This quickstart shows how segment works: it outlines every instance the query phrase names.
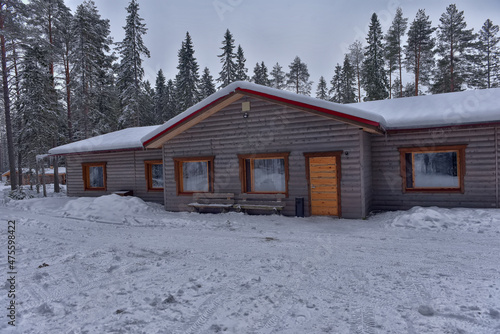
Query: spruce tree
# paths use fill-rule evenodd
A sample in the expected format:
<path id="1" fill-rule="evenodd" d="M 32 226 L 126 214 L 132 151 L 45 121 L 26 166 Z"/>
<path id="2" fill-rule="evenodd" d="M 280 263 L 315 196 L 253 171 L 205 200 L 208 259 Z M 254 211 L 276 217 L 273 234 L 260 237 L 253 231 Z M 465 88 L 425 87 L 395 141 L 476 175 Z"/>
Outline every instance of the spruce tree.
<path id="1" fill-rule="evenodd" d="M 500 50 L 498 45 L 500 38 L 498 35 L 499 30 L 499 26 L 494 24 L 490 19 L 487 19 L 479 32 L 478 41 L 476 45 L 476 53 L 474 59 L 475 69 L 474 67 L 472 86 L 479 88 L 487 88 L 498 87 L 500 83 L 499 81 L 500 67 Z"/>
<path id="2" fill-rule="evenodd" d="M 37 45 L 33 47 L 26 46 L 27 49 L 24 55 L 24 60 L 22 68 L 21 83 L 21 94 L 18 102 L 19 106 L 19 113 L 17 116 L 22 125 L 19 133 L 18 148 L 22 155 L 26 164 L 33 165 L 36 163 L 36 155 L 45 153 L 51 148 L 59 135 L 58 131 L 61 118 L 56 89 L 53 85 L 53 77 L 50 71 L 49 65 L 53 59 L 50 50 Z"/>
<path id="3" fill-rule="evenodd" d="M 220 55 L 218 55 L 222 64 L 222 69 L 219 73 L 220 77 L 216 80 L 222 84 L 220 84 L 219 88 L 223 88 L 236 80 L 237 70 L 235 61 L 236 55 L 234 52 L 234 40 L 232 35 L 227 28 L 224 38 L 223 45 L 221 48 L 224 52 Z"/>
<path id="4" fill-rule="evenodd" d="M 156 124 L 160 124 L 160 123 L 165 121 L 164 116 L 166 114 L 167 102 L 168 98 L 167 93 L 166 79 L 161 68 L 157 73 L 155 82 L 154 97 L 154 107 L 153 107 L 156 123 Z"/>
<path id="5" fill-rule="evenodd" d="M 350 64 L 349 58 L 346 54 L 344 61 L 341 73 L 341 81 L 342 85 L 341 92 L 341 103 L 356 103 L 355 82 L 355 72 L 354 68 Z"/>
<path id="6" fill-rule="evenodd" d="M 287 81 L 287 88 L 293 92 L 297 94 L 310 95 L 311 88 L 312 84 L 309 80 L 309 74 L 308 69 L 306 64 L 302 62 L 300 58 L 296 56 L 293 62 L 289 66 L 289 71 L 286 75 Z"/>
<path id="7" fill-rule="evenodd" d="M 452 4 L 447 7 L 446 12 L 441 15 L 438 33 L 438 43 L 436 51 L 439 56 L 437 64 L 437 68 L 434 73 L 434 83 L 430 90 L 435 94 L 439 93 L 460 91 L 464 89 L 464 85 L 469 78 L 468 72 L 471 65 L 471 52 L 472 43 L 474 38 L 473 29 L 466 29 L 467 25 L 464 18 L 463 11 L 458 11 L 455 4 Z"/>
<path id="8" fill-rule="evenodd" d="M 408 71 L 414 73 L 414 84 L 415 90 L 414 94 L 416 97 L 419 93 L 421 84 L 425 85 L 429 84 L 434 64 L 434 52 L 435 40 L 432 36 L 435 30 L 432 26 L 431 22 L 423 9 L 419 9 L 414 20 L 411 24 L 408 33 L 407 43 L 405 46 L 405 66 Z"/>
<path id="9" fill-rule="evenodd" d="M 114 81 L 112 67 L 114 57 L 109 54 L 111 44 L 109 20 L 102 19 L 95 5 L 94 1 L 88 0 L 78 6 L 74 16 L 72 30 L 75 39 L 70 61 L 73 65 L 73 77 L 72 82 L 73 94 L 72 107 L 74 118 L 75 138 L 81 139 L 104 133 L 115 127 L 109 123 L 110 119 L 106 112 L 116 109 L 113 98 L 116 93 L 113 89 Z"/>
<path id="10" fill-rule="evenodd" d="M 285 89 L 286 87 L 286 75 L 279 63 L 277 63 L 273 66 L 273 70 L 270 74 L 271 78 L 270 83 L 271 83 L 271 87 L 278 89 Z"/>
<path id="11" fill-rule="evenodd" d="M 168 80 L 166 85 L 167 89 L 166 88 L 167 93 L 166 94 L 167 98 L 166 107 L 165 113 L 163 117 L 163 121 L 166 121 L 178 114 L 180 112 L 178 107 L 176 90 L 174 81 L 172 80 Z"/>
<path id="12" fill-rule="evenodd" d="M 316 93 L 316 98 L 324 100 L 329 100 L 330 97 L 329 96 L 328 92 L 327 83 L 323 76 L 321 76 L 318 83 Z"/>
<path id="13" fill-rule="evenodd" d="M 331 96 L 331 101 L 334 102 L 338 103 L 342 103 L 342 92 L 343 88 L 342 75 L 342 67 L 341 65 L 337 63 L 332 80 L 330 82 L 332 86 L 329 91 L 329 93 Z"/>
<path id="14" fill-rule="evenodd" d="M 208 97 L 216 92 L 215 84 L 214 84 L 212 75 L 211 75 L 209 70 L 208 67 L 205 67 L 201 78 L 200 87 L 200 99 L 204 99 Z"/>
<path id="15" fill-rule="evenodd" d="M 387 89 L 388 85 L 386 74 L 384 67 L 384 58 L 383 37 L 380 23 L 376 14 L 374 13 L 371 18 L 368 35 L 366 39 L 368 45 L 365 48 L 365 57 L 362 68 L 362 83 L 367 95 L 366 95 L 365 100 L 369 101 L 385 99 L 389 96 Z"/>
<path id="16" fill-rule="evenodd" d="M 254 68 L 254 74 L 251 79 L 251 81 L 257 84 L 263 85 L 266 86 L 271 86 L 271 82 L 268 75 L 268 70 L 266 66 L 262 60 L 261 64 L 257 63 L 256 64 Z"/>
<path id="17" fill-rule="evenodd" d="M 242 48 L 239 44 L 238 47 L 236 55 L 236 70 L 235 81 L 248 81 L 249 79 L 248 75 L 246 74 L 248 70 L 245 66 L 246 58 L 245 60 L 244 53 Z"/>
<path id="18" fill-rule="evenodd" d="M 181 112 L 184 111 L 195 104 L 200 101 L 199 86 L 200 80 L 198 71 L 199 67 L 195 58 L 193 46 L 191 38 L 187 31 L 185 40 L 182 44 L 181 48 L 178 53 L 179 63 L 177 67 L 179 71 L 175 79 L 176 105 Z"/>
<path id="19" fill-rule="evenodd" d="M 401 82 L 402 76 L 402 55 L 403 43 L 402 39 L 406 33 L 408 19 L 403 17 L 403 13 L 400 7 L 397 10 L 391 26 L 386 36 L 386 48 L 385 57 L 388 62 L 389 76 L 389 82 L 392 87 L 392 72 L 398 70 L 399 72 L 399 96 L 401 97 L 403 93 L 403 87 Z"/>
<path id="20" fill-rule="evenodd" d="M 159 121 L 155 112 L 155 89 L 152 87 L 150 82 L 147 79 L 142 86 L 143 88 L 140 93 L 139 98 L 139 112 L 141 116 L 141 126 L 158 125 Z"/>
<path id="21" fill-rule="evenodd" d="M 357 97 L 357 101 L 361 103 L 361 73 L 362 65 L 364 58 L 364 53 L 362 45 L 360 41 L 356 41 L 349 46 L 349 53 L 348 55 L 350 62 L 354 69 L 356 77 L 357 88 L 358 92 Z"/>
<path id="22" fill-rule="evenodd" d="M 133 125 L 137 126 L 141 125 L 141 113 L 140 115 L 141 104 L 140 97 L 143 92 L 142 81 L 144 74 L 144 70 L 142 66 L 142 56 L 150 58 L 150 53 L 143 41 L 143 35 L 147 33 L 147 28 L 139 14 L 139 3 L 135 0 L 131 0 L 127 8 L 126 24 L 124 28 L 125 32 L 125 36 L 122 42 L 117 43 L 117 50 L 121 57 L 117 75 L 117 84 L 120 91 L 120 97 L 122 109 L 122 115 L 119 122 L 125 127 Z"/>

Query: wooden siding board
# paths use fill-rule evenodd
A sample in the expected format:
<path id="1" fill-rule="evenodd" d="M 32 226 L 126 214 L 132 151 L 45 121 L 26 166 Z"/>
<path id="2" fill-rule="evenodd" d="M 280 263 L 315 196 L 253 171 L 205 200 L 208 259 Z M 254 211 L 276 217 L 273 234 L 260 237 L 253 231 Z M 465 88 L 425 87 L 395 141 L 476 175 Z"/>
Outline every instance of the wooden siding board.
<path id="1" fill-rule="evenodd" d="M 192 196 L 177 196 L 176 192 L 172 157 L 204 155 L 214 155 L 215 192 L 233 192 L 238 197 L 241 192 L 241 187 L 237 154 L 258 153 L 290 152 L 289 161 L 289 197 L 285 199 L 286 206 L 282 214 L 295 216 L 295 197 L 305 198 L 305 213 L 309 216 L 309 204 L 307 182 L 305 174 L 305 161 L 304 152 L 314 152 L 348 150 L 350 156 L 342 156 L 341 202 L 343 217 L 361 217 L 360 164 L 359 141 L 360 131 L 355 127 L 301 111 L 252 98 L 250 98 L 251 106 L 248 118 L 243 118 L 240 101 L 234 103 L 165 143 L 163 149 L 165 164 L 164 168 L 167 184 L 165 193 L 167 210 L 176 211 L 188 210 L 187 204 L 192 202 Z"/>
<path id="2" fill-rule="evenodd" d="M 494 207 L 498 205 L 494 195 L 497 187 L 494 152 L 495 148 L 495 128 L 483 128 L 452 129 L 435 131 L 426 130 L 417 132 L 392 134 L 378 137 L 372 136 L 372 163 L 373 201 L 372 210 L 391 210 L 408 209 L 415 206 L 468 207 Z M 398 148 L 404 147 L 453 145 L 458 144 L 467 144 L 465 156 L 466 163 L 465 190 L 465 194 L 417 193 L 403 193 Z"/>
<path id="3" fill-rule="evenodd" d="M 152 150 L 148 151 L 115 152 L 109 153 L 95 153 L 66 156 L 66 165 L 68 176 L 67 192 L 69 196 L 95 197 L 109 194 L 115 191 L 124 190 L 133 190 L 135 196 L 139 197 L 144 200 L 163 203 L 163 194 L 160 192 L 148 192 L 145 177 L 144 164 L 144 160 L 150 160 L 161 159 L 161 150 Z M 83 186 L 82 169 L 81 164 L 84 162 L 106 162 L 107 184 L 107 191 L 85 191 Z"/>

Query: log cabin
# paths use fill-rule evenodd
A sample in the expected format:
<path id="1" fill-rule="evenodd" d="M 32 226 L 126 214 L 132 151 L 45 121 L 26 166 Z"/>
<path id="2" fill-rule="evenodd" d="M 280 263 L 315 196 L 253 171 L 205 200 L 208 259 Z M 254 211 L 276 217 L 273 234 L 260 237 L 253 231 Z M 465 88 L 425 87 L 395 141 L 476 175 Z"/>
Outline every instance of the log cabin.
<path id="1" fill-rule="evenodd" d="M 158 126 L 127 129 L 50 149 L 49 155 L 66 155 L 67 191 L 69 196 L 96 196 L 122 191 L 129 191 L 145 200 L 163 203 L 167 211 L 191 211 L 204 206 L 208 211 L 246 208 L 256 213 L 267 211 L 299 216 L 322 215 L 347 218 L 364 218 L 372 211 L 387 210 L 405 210 L 415 206 L 500 208 L 499 162 L 500 158 L 500 88 L 349 104 L 338 104 L 246 82 L 234 82 L 163 124 Z"/>

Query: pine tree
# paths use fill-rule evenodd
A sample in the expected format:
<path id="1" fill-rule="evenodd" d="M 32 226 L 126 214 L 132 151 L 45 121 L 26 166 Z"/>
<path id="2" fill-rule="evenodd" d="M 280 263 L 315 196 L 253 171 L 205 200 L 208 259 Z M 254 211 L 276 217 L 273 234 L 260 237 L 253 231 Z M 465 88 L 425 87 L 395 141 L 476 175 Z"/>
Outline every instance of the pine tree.
<path id="1" fill-rule="evenodd" d="M 270 72 L 271 78 L 271 87 L 278 89 L 285 89 L 286 87 L 286 75 L 279 63 L 276 63 L 273 67 L 273 69 L 271 73 Z"/>
<path id="2" fill-rule="evenodd" d="M 209 70 L 208 67 L 205 67 L 201 78 L 200 89 L 200 95 L 201 99 L 204 99 L 210 96 L 216 92 L 215 84 L 214 84 L 212 75 L 211 75 Z"/>
<path id="3" fill-rule="evenodd" d="M 355 82 L 355 73 L 354 69 L 351 65 L 347 54 L 344 59 L 341 75 L 342 88 L 341 89 L 341 103 L 356 103 Z"/>
<path id="4" fill-rule="evenodd" d="M 403 87 L 403 93 L 401 97 L 400 94 L 400 83 L 399 78 L 394 79 L 393 91 L 393 95 L 395 98 L 408 97 L 415 96 L 415 84 L 414 82 L 410 82 L 406 83 Z M 422 95 L 422 92 L 419 92 L 418 95 Z"/>
<path id="5" fill-rule="evenodd" d="M 239 44 L 238 47 L 236 55 L 236 70 L 235 81 L 248 81 L 249 79 L 248 75 L 246 74 L 248 70 L 245 66 L 246 58 L 245 60 L 244 53 L 242 48 Z"/>
<path id="6" fill-rule="evenodd" d="M 65 5 L 63 0 L 32 0 L 29 4 L 29 14 L 28 23 L 32 28 L 36 35 L 40 37 L 40 41 L 43 47 L 48 50 L 49 70 L 54 82 L 55 76 L 54 63 L 58 61 L 59 56 L 62 52 L 61 48 L 62 46 L 60 42 L 63 26 L 66 22 L 64 20 L 70 12 L 69 8 Z"/>
<path id="7" fill-rule="evenodd" d="M 120 119 L 121 125 L 125 127 L 132 125 L 137 126 L 141 125 L 141 113 L 140 115 L 141 103 L 140 99 L 142 92 L 142 81 L 144 74 L 144 70 L 142 66 L 142 56 L 150 58 L 150 53 L 143 41 L 143 37 L 147 32 L 147 28 L 139 14 L 139 3 L 135 0 L 131 0 L 127 8 L 126 24 L 124 28 L 125 32 L 125 36 L 122 42 L 117 43 L 117 50 L 121 57 L 117 75 L 117 84 L 120 91 L 120 97 L 122 108 L 122 115 Z"/>
<path id="8" fill-rule="evenodd" d="M 110 33 L 109 20 L 102 19 L 93 1 L 87 0 L 77 7 L 74 17 L 72 30 L 75 40 L 70 59 L 73 65 L 73 78 L 72 82 L 74 97 L 72 101 L 73 108 L 75 135 L 77 139 L 88 138 L 92 136 L 104 133 L 113 129 L 113 125 L 109 123 L 110 119 L 106 112 L 117 107 L 113 104 L 115 91 L 110 85 L 114 85 L 112 66 L 114 58 L 110 53 L 110 46 L 113 40 L 109 37 Z"/>
<path id="9" fill-rule="evenodd" d="M 329 93 L 331 96 L 331 101 L 334 102 L 338 103 L 342 103 L 342 91 L 343 87 L 342 76 L 342 67 L 341 65 L 337 63 L 332 80 L 330 82 L 332 86 L 329 91 Z"/>
<path id="10" fill-rule="evenodd" d="M 166 114 L 167 102 L 168 98 L 167 93 L 166 79 L 161 68 L 157 73 L 155 82 L 154 97 L 154 107 L 153 107 L 156 123 L 157 124 L 164 122 L 164 115 Z"/>
<path id="11" fill-rule="evenodd" d="M 251 81 L 257 84 L 267 86 L 271 86 L 271 82 L 268 75 L 268 70 L 266 66 L 262 60 L 261 64 L 257 63 L 256 64 L 254 68 L 254 74 L 251 79 Z"/>
<path id="12" fill-rule="evenodd" d="M 227 28 L 224 38 L 223 45 L 221 48 L 224 52 L 220 55 L 218 55 L 222 64 L 222 69 L 219 73 L 220 77 L 216 80 L 222 84 L 218 88 L 223 88 L 236 80 L 237 70 L 236 66 L 235 61 L 236 56 L 234 52 L 234 40 L 232 35 Z"/>
<path id="13" fill-rule="evenodd" d="M 434 53 L 435 39 L 431 36 L 436 29 L 431 26 L 432 24 L 424 10 L 419 9 L 414 20 L 411 24 L 408 33 L 407 43 L 405 46 L 405 65 L 406 69 L 414 74 L 414 82 L 415 90 L 414 95 L 418 96 L 421 84 L 428 85 L 430 81 L 430 79 L 434 65 Z"/>
<path id="14" fill-rule="evenodd" d="M 182 44 L 181 48 L 178 53 L 179 63 L 177 67 L 179 71 L 175 79 L 176 106 L 180 111 L 184 111 L 195 104 L 200 101 L 200 96 L 198 88 L 200 80 L 198 71 L 199 67 L 194 56 L 194 51 L 192 41 L 188 31 L 185 40 Z"/>
<path id="15" fill-rule="evenodd" d="M 18 15 L 24 5 L 21 1 L 13 0 L 6 2 L 4 1 L 0 2 L 0 39 L 1 61 L 2 82 L 3 100 L 5 118 L 5 122 L 9 168 L 13 176 L 14 175 L 15 167 L 15 161 L 14 138 L 11 114 L 11 107 L 9 77 L 9 72 L 7 48 L 7 41 L 9 34 L 19 29 L 23 24 L 22 16 Z M 11 177 L 11 190 L 15 190 L 17 187 L 17 181 L 15 177 Z"/>
<path id="16" fill-rule="evenodd" d="M 498 87 L 500 84 L 499 80 L 500 68 L 500 49 L 498 45 L 500 38 L 499 36 L 498 38 L 499 26 L 494 24 L 490 19 L 487 19 L 483 25 L 479 33 L 478 43 L 476 45 L 476 53 L 474 59 L 475 69 L 474 67 L 472 86 L 479 88 L 487 88 Z"/>
<path id="17" fill-rule="evenodd" d="M 473 29 L 466 29 L 467 25 L 464 18 L 463 11 L 458 11 L 455 4 L 452 4 L 447 7 L 446 12 L 441 15 L 438 33 L 438 38 L 437 53 L 439 57 L 437 64 L 437 68 L 434 74 L 434 83 L 430 90 L 435 94 L 439 93 L 460 91 L 469 78 L 468 72 L 470 68 L 472 42 L 475 37 L 473 33 Z"/>
<path id="18" fill-rule="evenodd" d="M 321 76 L 318 83 L 316 93 L 316 98 L 324 100 L 329 100 L 330 98 L 328 92 L 327 83 L 323 76 Z"/>
<path id="19" fill-rule="evenodd" d="M 364 58 L 364 54 L 362 45 L 360 41 L 356 41 L 349 46 L 349 53 L 348 55 L 350 62 L 354 68 L 356 77 L 357 88 L 358 92 L 357 97 L 357 101 L 361 103 L 361 71 L 362 65 Z"/>
<path id="20" fill-rule="evenodd" d="M 66 12 L 62 13 L 59 23 L 60 23 L 59 30 L 59 42 L 61 46 L 61 57 L 63 65 L 62 67 L 64 71 L 63 78 L 63 85 L 65 93 L 66 114 L 67 130 L 67 134 L 66 138 L 68 142 L 73 142 L 73 126 L 72 103 L 71 85 L 72 83 L 72 65 L 71 61 L 75 40 L 72 28 L 73 16 L 69 10 Z"/>
<path id="21" fill-rule="evenodd" d="M 368 45 L 365 47 L 365 57 L 362 68 L 362 83 L 367 95 L 365 100 L 369 101 L 385 99 L 389 96 L 387 89 L 388 85 L 386 74 L 384 67 L 384 60 L 383 37 L 380 23 L 376 14 L 374 13 L 371 18 L 368 35 L 366 39 Z"/>
<path id="22" fill-rule="evenodd" d="M 403 13 L 400 7 L 397 10 L 391 26 L 386 36 L 386 48 L 385 57 L 388 62 L 389 74 L 389 82 L 392 87 L 392 72 L 399 69 L 399 81 L 400 85 L 399 88 L 400 90 L 398 95 L 401 97 L 403 93 L 403 87 L 401 82 L 402 76 L 402 55 L 403 43 L 402 39 L 406 32 L 408 19 L 403 17 Z"/>
<path id="23" fill-rule="evenodd" d="M 286 74 L 287 82 L 287 88 L 297 94 L 310 95 L 311 88 L 312 84 L 309 80 L 309 74 L 308 69 L 306 64 L 302 62 L 300 58 L 296 56 L 293 62 L 289 66 L 290 71 Z"/>

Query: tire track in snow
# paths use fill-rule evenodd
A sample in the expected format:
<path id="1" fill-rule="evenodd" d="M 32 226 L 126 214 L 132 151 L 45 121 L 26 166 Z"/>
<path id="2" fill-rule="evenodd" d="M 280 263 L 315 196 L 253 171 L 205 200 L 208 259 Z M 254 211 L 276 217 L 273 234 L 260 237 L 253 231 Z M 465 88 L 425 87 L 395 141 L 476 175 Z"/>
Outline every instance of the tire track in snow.
<path id="1" fill-rule="evenodd" d="M 220 290 L 216 295 L 210 297 L 201 305 L 199 309 L 203 309 L 200 315 L 196 316 L 196 320 L 185 330 L 178 330 L 173 333 L 180 334 L 182 333 L 187 334 L 193 334 L 200 333 L 201 331 L 206 325 L 218 309 L 223 306 L 225 301 L 230 299 L 234 293 L 236 289 L 235 288 L 237 284 L 236 282 L 232 282 L 225 284 L 225 288 Z"/>
<path id="2" fill-rule="evenodd" d="M 373 308 L 365 306 L 365 307 L 355 306 L 350 308 L 351 312 L 350 317 L 350 334 L 375 334 L 375 324 L 374 313 Z"/>

